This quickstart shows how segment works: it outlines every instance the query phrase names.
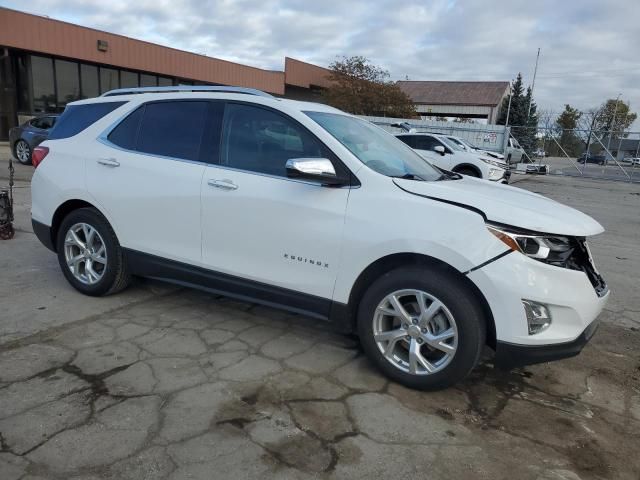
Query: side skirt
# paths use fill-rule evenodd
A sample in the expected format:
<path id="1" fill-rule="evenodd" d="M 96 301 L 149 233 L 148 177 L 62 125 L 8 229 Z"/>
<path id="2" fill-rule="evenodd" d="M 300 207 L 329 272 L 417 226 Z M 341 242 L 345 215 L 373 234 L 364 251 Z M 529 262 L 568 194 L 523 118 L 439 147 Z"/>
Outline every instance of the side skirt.
<path id="1" fill-rule="evenodd" d="M 350 324 L 344 316 L 348 310 L 346 305 L 328 299 L 222 273 L 196 266 L 129 249 L 123 248 L 126 260 L 132 274 L 209 292 L 285 310 L 315 318 L 324 321 L 330 321 L 340 331 L 350 330 Z"/>

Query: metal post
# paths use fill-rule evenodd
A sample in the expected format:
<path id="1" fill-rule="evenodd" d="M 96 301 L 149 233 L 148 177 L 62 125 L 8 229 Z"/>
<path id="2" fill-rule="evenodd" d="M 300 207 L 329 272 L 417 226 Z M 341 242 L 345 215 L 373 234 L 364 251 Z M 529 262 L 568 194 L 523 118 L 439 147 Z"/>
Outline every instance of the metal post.
<path id="1" fill-rule="evenodd" d="M 611 140 L 612 132 L 615 127 L 615 122 L 617 111 L 619 99 L 621 95 L 621 93 L 619 93 L 616 99 L 611 127 L 610 127 L 609 131 L 607 147 L 607 152 L 612 158 L 613 160 L 613 156 L 610 151 L 610 144 Z"/>
<path id="2" fill-rule="evenodd" d="M 528 124 L 531 108 L 533 98 L 533 94 L 535 85 L 535 81 L 537 73 L 538 64 L 540 53 L 540 48 L 538 48 L 533 77 L 531 88 L 531 95 L 529 104 L 528 109 L 526 122 Z"/>
<path id="3" fill-rule="evenodd" d="M 512 95 L 512 88 L 510 83 L 509 88 L 509 98 L 508 107 L 505 124 L 505 128 L 509 126 L 509 121 L 511 105 Z"/>

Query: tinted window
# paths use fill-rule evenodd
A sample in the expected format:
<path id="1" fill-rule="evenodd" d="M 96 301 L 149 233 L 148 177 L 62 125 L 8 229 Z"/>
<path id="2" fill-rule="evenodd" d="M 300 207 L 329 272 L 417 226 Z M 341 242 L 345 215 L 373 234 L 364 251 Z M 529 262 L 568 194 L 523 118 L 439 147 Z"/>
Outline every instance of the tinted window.
<path id="1" fill-rule="evenodd" d="M 78 63 L 55 59 L 55 66 L 57 86 L 57 93 L 58 107 L 64 106 L 68 103 L 80 98 L 80 84 L 78 67 Z"/>
<path id="2" fill-rule="evenodd" d="M 100 93 L 119 88 L 118 70 L 113 69 L 100 67 Z"/>
<path id="3" fill-rule="evenodd" d="M 81 76 L 82 98 L 91 98 L 99 96 L 98 67 L 90 65 L 81 64 Z"/>
<path id="4" fill-rule="evenodd" d="M 293 158 L 321 158 L 329 155 L 324 146 L 302 127 L 291 120 L 277 113 L 261 108 L 246 105 L 230 104 L 226 108 L 221 158 L 221 163 L 239 169 L 286 177 L 286 161 Z"/>
<path id="5" fill-rule="evenodd" d="M 157 86 L 157 77 L 153 75 L 144 74 L 140 74 L 140 86 L 143 87 L 150 87 Z"/>
<path id="6" fill-rule="evenodd" d="M 198 160 L 201 143 L 207 111 L 207 102 L 191 101 L 167 102 L 151 103 L 146 105 L 137 143 L 137 150 L 142 152 L 190 160 Z"/>
<path id="7" fill-rule="evenodd" d="M 81 105 L 71 105 L 67 107 L 57 121 L 49 136 L 50 140 L 68 138 L 74 136 L 88 127 L 106 115 L 125 103 L 126 102 L 110 102 L 106 103 L 97 103 Z"/>
<path id="8" fill-rule="evenodd" d="M 405 135 L 396 137 L 404 143 L 413 148 L 415 148 L 416 143 L 415 140 L 415 136 L 412 136 Z"/>
<path id="9" fill-rule="evenodd" d="M 144 106 L 137 109 L 123 120 L 108 136 L 109 141 L 110 141 L 116 145 L 129 150 L 135 150 L 138 131 L 144 110 Z"/>
<path id="10" fill-rule="evenodd" d="M 429 136 L 416 136 L 416 143 L 414 148 L 422 150 L 433 150 L 437 146 L 443 146 L 438 140 L 433 137 Z"/>
<path id="11" fill-rule="evenodd" d="M 31 68 L 33 91 L 33 103 L 35 112 L 50 112 L 55 111 L 56 101 L 54 87 L 54 82 L 53 63 L 52 59 L 38 56 L 31 56 Z"/>
<path id="12" fill-rule="evenodd" d="M 158 77 L 158 85 L 161 86 L 171 86 L 173 85 L 173 81 L 171 78 L 163 77 Z"/>
<path id="13" fill-rule="evenodd" d="M 121 88 L 139 87 L 138 80 L 138 74 L 134 72 L 126 71 L 120 71 L 120 78 Z"/>

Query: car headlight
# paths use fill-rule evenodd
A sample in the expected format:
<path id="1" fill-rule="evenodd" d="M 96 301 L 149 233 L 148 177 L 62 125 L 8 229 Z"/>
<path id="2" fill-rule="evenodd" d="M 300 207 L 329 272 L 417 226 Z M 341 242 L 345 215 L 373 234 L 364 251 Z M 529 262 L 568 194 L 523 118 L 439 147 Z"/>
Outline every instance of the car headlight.
<path id="1" fill-rule="evenodd" d="M 501 168 L 506 169 L 506 167 L 507 167 L 505 163 L 494 160 L 484 157 L 478 157 L 479 159 L 480 160 L 488 164 Z"/>
<path id="2" fill-rule="evenodd" d="M 555 235 L 538 234 L 528 233 L 522 233 L 502 227 L 498 227 L 494 225 L 487 225 L 488 230 L 508 247 L 512 250 L 522 253 L 533 259 L 558 266 L 565 266 L 567 260 L 571 255 L 575 247 L 574 243 L 570 237 Z"/>

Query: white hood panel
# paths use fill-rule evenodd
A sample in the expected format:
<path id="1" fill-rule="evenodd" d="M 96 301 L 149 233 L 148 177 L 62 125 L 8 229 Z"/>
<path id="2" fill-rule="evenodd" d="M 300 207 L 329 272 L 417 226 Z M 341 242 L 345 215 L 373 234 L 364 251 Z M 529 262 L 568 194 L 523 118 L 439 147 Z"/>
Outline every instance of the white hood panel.
<path id="1" fill-rule="evenodd" d="M 436 199 L 468 206 L 483 212 L 488 221 L 516 227 L 537 232 L 573 236 L 588 236 L 601 233 L 605 230 L 599 223 L 584 213 L 545 197 L 522 189 L 464 176 L 462 180 L 449 180 L 430 182 L 394 179 L 396 185 L 408 192 Z"/>

